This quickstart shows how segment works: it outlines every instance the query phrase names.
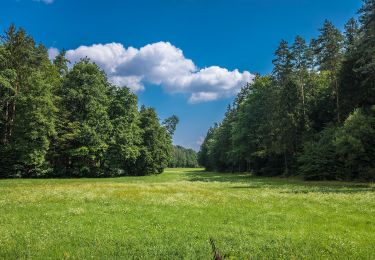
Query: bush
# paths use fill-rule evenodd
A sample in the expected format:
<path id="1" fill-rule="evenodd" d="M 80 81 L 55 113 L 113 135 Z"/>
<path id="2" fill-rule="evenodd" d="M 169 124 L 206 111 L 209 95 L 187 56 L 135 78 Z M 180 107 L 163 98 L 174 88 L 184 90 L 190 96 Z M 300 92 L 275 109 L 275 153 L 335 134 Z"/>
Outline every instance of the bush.
<path id="1" fill-rule="evenodd" d="M 360 109 L 355 110 L 345 121 L 342 127 L 328 127 L 317 136 L 317 140 L 310 142 L 305 145 L 303 153 L 298 157 L 299 169 L 302 176 L 308 180 L 361 180 L 366 181 L 375 179 L 375 124 L 374 107 L 366 112 Z"/>

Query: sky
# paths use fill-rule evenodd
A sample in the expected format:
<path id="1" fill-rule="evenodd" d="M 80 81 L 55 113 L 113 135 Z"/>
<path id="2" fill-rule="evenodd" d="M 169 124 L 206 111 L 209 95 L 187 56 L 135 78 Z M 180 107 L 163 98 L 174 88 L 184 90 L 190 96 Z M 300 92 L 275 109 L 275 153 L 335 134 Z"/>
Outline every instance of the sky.
<path id="1" fill-rule="evenodd" d="M 110 81 L 115 84 L 129 87 L 138 95 L 140 104 L 154 107 L 162 120 L 174 114 L 181 119 L 174 137 L 174 143 L 197 150 L 210 126 L 221 120 L 228 106 L 242 86 L 253 79 L 255 73 L 266 74 L 272 71 L 273 54 L 281 39 L 291 42 L 297 34 L 309 39 L 316 36 L 325 19 L 329 19 L 341 29 L 349 18 L 354 17 L 361 4 L 361 0 L 114 0 L 0 0 L 1 15 L 0 28 L 2 32 L 12 23 L 19 27 L 23 27 L 38 43 L 42 43 L 48 48 L 51 59 L 62 49 L 67 50 L 67 57 L 73 63 L 83 57 L 88 57 L 99 65 L 107 74 Z"/>

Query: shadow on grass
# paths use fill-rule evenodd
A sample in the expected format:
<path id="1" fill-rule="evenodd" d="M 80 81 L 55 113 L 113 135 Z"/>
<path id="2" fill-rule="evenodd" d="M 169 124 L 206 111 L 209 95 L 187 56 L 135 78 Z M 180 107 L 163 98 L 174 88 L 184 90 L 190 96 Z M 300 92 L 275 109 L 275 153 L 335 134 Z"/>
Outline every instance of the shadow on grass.
<path id="1" fill-rule="evenodd" d="M 300 179 L 292 178 L 268 177 L 263 177 L 255 176 L 249 173 L 223 173 L 199 171 L 187 171 L 186 174 L 187 180 L 193 182 L 215 182 L 228 183 L 228 188 L 237 190 L 246 189 L 271 189 L 280 190 L 280 193 L 295 194 L 320 193 L 325 193 L 350 194 L 370 192 L 375 192 L 375 185 L 370 183 L 355 183 L 332 181 L 304 181 Z"/>

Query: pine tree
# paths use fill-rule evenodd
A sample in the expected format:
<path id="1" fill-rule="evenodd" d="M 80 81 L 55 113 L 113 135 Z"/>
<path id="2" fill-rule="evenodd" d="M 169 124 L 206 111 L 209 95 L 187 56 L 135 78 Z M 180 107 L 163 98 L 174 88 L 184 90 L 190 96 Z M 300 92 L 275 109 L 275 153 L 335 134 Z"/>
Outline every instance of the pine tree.
<path id="1" fill-rule="evenodd" d="M 362 93 L 358 105 L 367 108 L 375 104 L 375 0 L 365 0 L 362 8 L 360 11 L 361 14 L 360 21 L 362 25 L 361 28 L 362 37 L 359 44 L 358 49 L 360 56 L 359 60 L 357 60 L 354 70 L 360 77 L 360 88 Z"/>
<path id="2" fill-rule="evenodd" d="M 345 25 L 345 33 L 344 31 L 345 37 L 345 47 L 346 51 L 351 51 L 351 50 L 355 45 L 359 38 L 359 26 L 357 20 L 353 18 L 351 18 Z"/>
<path id="3" fill-rule="evenodd" d="M 208 130 L 205 138 L 202 144 L 198 153 L 198 161 L 199 165 L 203 166 L 207 170 L 212 170 L 215 168 L 211 160 L 211 144 L 213 141 L 214 136 L 215 132 L 218 127 L 218 125 L 216 124 Z"/>
<path id="4" fill-rule="evenodd" d="M 2 38 L 2 44 L 0 48 L 0 58 L 5 62 L 0 65 L 1 121 L 1 137 L 0 160 L 2 176 L 13 176 L 32 177 L 45 175 L 49 171 L 49 167 L 46 158 L 50 143 L 50 138 L 55 134 L 55 116 L 56 108 L 54 104 L 53 88 L 56 83 L 56 74 L 49 60 L 46 48 L 42 45 L 36 45 L 32 37 L 26 34 L 23 29 L 18 29 L 12 24 Z"/>
<path id="5" fill-rule="evenodd" d="M 276 151 L 283 154 L 284 158 L 284 165 L 285 167 L 284 174 L 288 175 L 291 173 L 294 155 L 297 151 L 297 145 L 299 138 L 298 127 L 301 120 L 301 115 L 299 115 L 299 101 L 300 100 L 298 93 L 298 85 L 293 68 L 293 55 L 286 41 L 282 41 L 275 53 L 273 76 L 278 87 L 278 96 L 275 101 L 277 118 L 275 125 L 278 131 L 275 135 L 278 139 L 275 141 L 276 145 L 280 151 Z"/>
<path id="6" fill-rule="evenodd" d="M 61 76 L 65 76 L 68 72 L 68 63 L 70 63 L 70 61 L 65 57 L 66 53 L 67 52 L 63 49 L 55 58 L 53 61 L 53 63 L 56 67 Z"/>
<path id="7" fill-rule="evenodd" d="M 344 43 L 344 38 L 342 34 L 330 21 L 326 20 L 323 26 L 320 30 L 320 35 L 318 39 L 318 60 L 319 66 L 321 71 L 329 71 L 331 75 L 332 95 L 335 103 L 336 109 L 336 118 L 337 122 L 341 122 L 340 109 L 340 97 L 338 79 L 338 75 L 341 65 L 343 57 Z"/>
<path id="8" fill-rule="evenodd" d="M 282 40 L 279 45 L 275 53 L 276 58 L 273 61 L 274 68 L 272 73 L 274 77 L 280 84 L 284 84 L 288 77 L 292 74 L 293 70 L 292 58 L 292 54 L 289 48 L 288 44 L 289 43 L 284 40 Z"/>
<path id="9" fill-rule="evenodd" d="M 308 48 L 306 44 L 306 42 L 301 36 L 297 36 L 294 43 L 291 48 L 292 52 L 294 70 L 297 75 L 301 99 L 302 107 L 304 118 L 306 117 L 305 93 L 305 89 L 306 81 L 308 76 L 309 56 Z"/>
<path id="10" fill-rule="evenodd" d="M 172 116 L 164 120 L 162 124 L 165 128 L 171 137 L 173 137 L 174 133 L 176 130 L 177 125 L 179 122 L 179 118 L 175 115 Z"/>
<path id="11" fill-rule="evenodd" d="M 360 20 L 361 24 L 359 37 L 352 48 L 347 53 L 342 67 L 340 73 L 340 89 L 342 93 L 342 110 L 345 116 L 349 115 L 356 108 L 361 107 L 368 109 L 375 104 L 375 4 L 373 0 L 366 0 L 360 12 L 361 14 Z"/>

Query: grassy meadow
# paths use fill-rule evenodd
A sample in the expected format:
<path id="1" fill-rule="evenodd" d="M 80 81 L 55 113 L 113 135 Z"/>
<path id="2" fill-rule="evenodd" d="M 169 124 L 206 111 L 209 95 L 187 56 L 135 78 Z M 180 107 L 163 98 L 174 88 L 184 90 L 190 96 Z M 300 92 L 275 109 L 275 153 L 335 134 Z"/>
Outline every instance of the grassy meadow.
<path id="1" fill-rule="evenodd" d="M 245 259 L 268 259 L 273 258 L 296 259 L 375 259 L 375 184 L 327 182 L 304 182 L 296 179 L 264 178 L 255 177 L 248 174 L 229 174 L 207 173 L 197 169 L 168 169 L 162 175 L 143 177 L 128 177 L 108 179 L 22 179 L 0 180 L 0 259 L 45 259 L 49 258 L 68 259 L 92 258 L 97 259 L 131 258 L 154 259 L 212 259 L 214 255 L 210 239 L 214 242 L 215 246 L 222 257 Z"/>

